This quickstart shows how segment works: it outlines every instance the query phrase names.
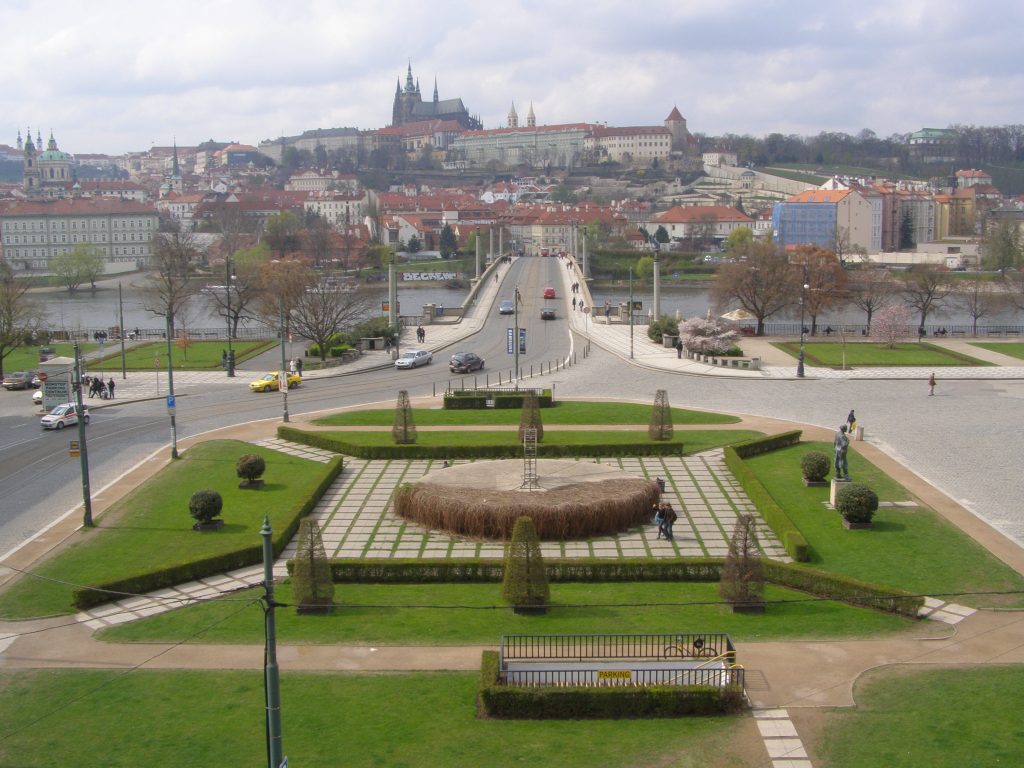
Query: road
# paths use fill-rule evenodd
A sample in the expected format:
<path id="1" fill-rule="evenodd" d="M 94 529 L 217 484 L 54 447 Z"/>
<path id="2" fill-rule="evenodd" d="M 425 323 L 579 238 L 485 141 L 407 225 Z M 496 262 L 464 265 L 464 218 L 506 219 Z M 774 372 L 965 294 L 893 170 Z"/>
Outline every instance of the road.
<path id="1" fill-rule="evenodd" d="M 1024 479 L 1019 466 L 1019 437 L 1024 427 L 1024 381 L 940 381 L 936 397 L 929 398 L 922 382 L 909 380 L 772 380 L 687 376 L 640 368 L 594 346 L 590 357 L 577 356 L 577 365 L 535 380 L 556 388 L 556 396 L 628 399 L 652 403 L 657 389 L 667 389 L 673 406 L 760 415 L 835 428 L 854 407 L 869 439 L 939 488 L 1019 541 L 1024 541 L 1024 515 L 1018 503 L 1024 492 Z M 556 259 L 527 258 L 516 261 L 506 274 L 484 328 L 455 347 L 435 352 L 434 365 L 411 371 L 381 370 L 307 382 L 289 394 L 289 410 L 293 415 L 370 402 L 391 406 L 400 388 L 414 397 L 441 393 L 460 378 L 447 374 L 447 355 L 463 349 L 475 351 L 487 360 L 486 375 L 493 384 L 500 370 L 505 381 L 512 366 L 505 347 L 510 317 L 497 315 L 497 300 L 511 298 L 518 283 L 523 300 L 519 323 L 528 330 L 527 352 L 519 361 L 525 371 L 565 356 L 571 348 L 565 317 L 569 309 Z M 40 433 L 37 416 L 28 412 L 26 393 L 0 393 L 0 555 L 81 501 L 79 462 L 67 456 L 67 443 L 74 433 Z M 89 431 L 89 454 L 93 493 L 154 451 L 165 450 L 170 438 L 168 416 L 161 400 L 96 409 Z M 177 409 L 179 439 L 235 424 L 263 419 L 280 420 L 280 396 L 250 394 L 245 388 L 246 372 L 238 378 L 180 394 Z M 540 307 L 555 306 L 559 320 L 540 321 Z M 556 286 L 560 298 L 546 302 L 541 297 L 544 286 Z"/>

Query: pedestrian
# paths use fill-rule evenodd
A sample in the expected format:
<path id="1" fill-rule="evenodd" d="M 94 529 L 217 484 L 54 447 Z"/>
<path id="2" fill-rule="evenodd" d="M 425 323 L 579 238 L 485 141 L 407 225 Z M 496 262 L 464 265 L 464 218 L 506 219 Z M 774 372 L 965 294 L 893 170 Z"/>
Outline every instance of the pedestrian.
<path id="1" fill-rule="evenodd" d="M 575 297 L 573 297 L 572 302 L 573 311 L 574 309 L 575 311 L 577 302 Z"/>
<path id="2" fill-rule="evenodd" d="M 677 352 L 677 359 L 681 359 L 683 348 L 683 344 L 680 338 L 676 342 L 674 346 Z"/>
<path id="3" fill-rule="evenodd" d="M 678 518 L 677 514 L 670 503 L 668 503 L 664 512 L 665 521 L 664 524 L 664 529 L 665 535 L 668 540 L 674 540 L 674 535 L 673 528 L 674 524 Z"/>
<path id="4" fill-rule="evenodd" d="M 932 372 L 929 377 L 928 382 L 929 392 L 929 396 L 934 396 L 934 391 L 936 384 L 936 380 L 934 372 Z"/>
<path id="5" fill-rule="evenodd" d="M 289 369 L 290 373 L 295 374 L 297 371 L 297 366 L 295 358 L 290 360 Z"/>
<path id="6" fill-rule="evenodd" d="M 657 534 L 656 539 L 661 539 L 664 531 L 663 527 L 664 525 L 664 505 L 660 505 L 656 503 L 653 505 L 654 513 L 654 521 L 657 526 Z"/>
<path id="7" fill-rule="evenodd" d="M 853 409 L 851 409 L 847 417 L 848 433 L 853 436 L 856 426 L 856 417 Z"/>
<path id="8" fill-rule="evenodd" d="M 97 382 L 95 378 L 91 377 L 86 377 L 88 384 L 88 397 L 91 399 L 97 394 L 98 390 Z"/>
<path id="9" fill-rule="evenodd" d="M 222 368 L 227 368 L 227 362 L 228 358 L 226 350 L 222 350 L 221 362 Z"/>
<path id="10" fill-rule="evenodd" d="M 109 399 L 114 399 L 115 387 L 115 381 L 113 377 L 111 377 L 107 384 L 107 387 L 109 395 Z"/>
<path id="11" fill-rule="evenodd" d="M 296 359 L 296 370 L 297 374 L 301 377 L 303 372 L 303 360 L 301 357 Z"/>

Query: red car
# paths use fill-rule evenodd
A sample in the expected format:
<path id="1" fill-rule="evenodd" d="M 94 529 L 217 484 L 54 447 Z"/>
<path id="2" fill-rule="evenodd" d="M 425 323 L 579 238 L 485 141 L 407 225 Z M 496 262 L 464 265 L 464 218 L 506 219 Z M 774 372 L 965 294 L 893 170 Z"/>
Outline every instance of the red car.
<path id="1" fill-rule="evenodd" d="M 543 292 L 543 298 L 547 299 L 551 299 L 556 298 L 556 293 L 554 287 L 546 287 Z"/>

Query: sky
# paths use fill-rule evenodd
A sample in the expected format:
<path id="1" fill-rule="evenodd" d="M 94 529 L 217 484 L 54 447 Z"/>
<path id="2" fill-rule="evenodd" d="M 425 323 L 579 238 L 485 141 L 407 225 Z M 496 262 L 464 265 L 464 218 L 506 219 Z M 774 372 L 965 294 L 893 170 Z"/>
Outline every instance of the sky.
<path id="1" fill-rule="evenodd" d="M 409 61 L 426 99 L 431 97 L 436 76 L 440 99 L 459 97 L 487 128 L 503 127 L 513 101 L 523 122 L 531 102 L 539 124 L 600 121 L 614 126 L 659 125 L 676 105 L 693 131 L 707 135 L 873 131 L 880 136 L 954 124 L 998 125 L 1024 122 L 1024 68 L 1019 63 L 1024 4 L 1021 0 L 813 0 L 528 0 L 423 2 L 348 0 L 179 0 L 172 2 L 109 0 L 0 0 L 0 144 L 14 145 L 18 130 L 53 132 L 61 149 L 73 153 L 124 153 L 172 143 L 187 146 L 211 139 L 249 144 L 310 129 L 350 126 L 368 130 L 389 125 L 396 80 L 404 81 Z"/>

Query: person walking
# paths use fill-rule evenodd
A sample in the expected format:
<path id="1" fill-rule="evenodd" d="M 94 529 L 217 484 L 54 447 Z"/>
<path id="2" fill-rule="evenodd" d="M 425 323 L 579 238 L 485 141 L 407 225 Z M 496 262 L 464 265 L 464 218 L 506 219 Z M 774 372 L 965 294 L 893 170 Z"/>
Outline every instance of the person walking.
<path id="1" fill-rule="evenodd" d="M 303 358 L 300 357 L 296 359 L 295 364 L 297 373 L 301 378 L 303 370 Z"/>
<path id="2" fill-rule="evenodd" d="M 683 348 L 683 344 L 681 339 L 677 339 L 677 340 L 674 346 L 677 352 L 677 359 L 681 359 Z"/>
<path id="3" fill-rule="evenodd" d="M 664 516 L 665 520 L 664 525 L 664 529 L 665 535 L 668 540 L 674 540 L 674 536 L 673 527 L 678 517 L 670 502 L 665 507 Z"/>
<path id="4" fill-rule="evenodd" d="M 848 433 L 851 437 L 855 434 L 856 424 L 856 419 L 855 414 L 853 409 L 851 409 L 847 417 Z"/>
<path id="5" fill-rule="evenodd" d="M 107 383 L 107 387 L 109 395 L 109 399 L 114 399 L 115 393 L 115 381 L 112 376 Z"/>
<path id="6" fill-rule="evenodd" d="M 929 392 L 929 396 L 934 396 L 934 391 L 936 384 L 936 380 L 934 372 L 932 372 L 929 377 L 928 382 Z"/>
<path id="7" fill-rule="evenodd" d="M 572 307 L 575 311 L 577 302 L 575 296 L 572 299 Z"/>
<path id="8" fill-rule="evenodd" d="M 654 515 L 654 521 L 657 526 L 657 534 L 656 539 L 661 539 L 664 532 L 664 505 L 660 505 L 656 503 L 653 506 L 655 514 Z"/>

